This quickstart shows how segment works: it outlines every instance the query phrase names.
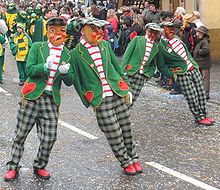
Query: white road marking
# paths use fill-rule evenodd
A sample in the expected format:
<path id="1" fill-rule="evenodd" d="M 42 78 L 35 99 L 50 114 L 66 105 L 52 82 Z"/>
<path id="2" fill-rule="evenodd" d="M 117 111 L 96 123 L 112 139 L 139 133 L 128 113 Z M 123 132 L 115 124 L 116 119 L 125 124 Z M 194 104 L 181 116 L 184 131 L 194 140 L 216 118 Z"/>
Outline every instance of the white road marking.
<path id="1" fill-rule="evenodd" d="M 11 96 L 11 94 L 6 91 L 2 88 L 0 86 L 0 94 L 2 92 L 7 96 Z"/>
<path id="2" fill-rule="evenodd" d="M 220 190 L 212 186 L 205 184 L 205 183 L 188 176 L 184 174 L 178 172 L 166 167 L 155 162 L 145 162 L 146 164 L 163 171 L 164 172 L 165 172 L 176 177 L 181 179 L 194 185 L 203 189 L 208 190 Z"/>
<path id="3" fill-rule="evenodd" d="M 93 140 L 97 139 L 99 138 L 95 136 L 86 132 L 71 125 L 63 121 L 59 120 L 59 122 L 58 120 L 59 124 L 76 132 L 77 133 L 78 133 L 84 136 Z"/>

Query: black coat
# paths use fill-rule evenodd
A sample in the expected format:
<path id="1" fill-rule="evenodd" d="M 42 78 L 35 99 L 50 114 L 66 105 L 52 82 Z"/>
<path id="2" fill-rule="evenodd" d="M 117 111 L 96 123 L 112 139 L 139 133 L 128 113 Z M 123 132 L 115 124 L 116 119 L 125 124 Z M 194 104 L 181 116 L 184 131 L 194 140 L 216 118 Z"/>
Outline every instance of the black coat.
<path id="1" fill-rule="evenodd" d="M 201 70 L 202 69 L 210 69 L 211 65 L 211 58 L 210 51 L 210 47 L 209 43 L 210 43 L 209 39 L 206 37 L 201 38 L 203 39 L 198 40 L 198 41 L 193 52 L 193 56 L 196 61 L 198 64 Z"/>

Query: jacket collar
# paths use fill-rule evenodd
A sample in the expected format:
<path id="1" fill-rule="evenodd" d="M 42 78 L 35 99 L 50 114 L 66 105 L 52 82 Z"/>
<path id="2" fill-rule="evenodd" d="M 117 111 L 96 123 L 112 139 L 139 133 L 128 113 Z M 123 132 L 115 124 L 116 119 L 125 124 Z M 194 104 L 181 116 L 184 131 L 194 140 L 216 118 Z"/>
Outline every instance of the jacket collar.
<path id="1" fill-rule="evenodd" d="M 46 60 L 49 55 L 49 51 L 50 53 L 49 47 L 47 42 L 42 42 L 44 43 L 41 43 L 40 47 L 40 51 L 41 57 L 43 61 L 43 63 L 46 63 Z M 67 64 L 70 59 L 70 54 L 64 46 L 61 54 L 61 57 L 59 63 L 60 66 L 64 60 L 65 60 L 65 61 Z M 55 81 L 55 79 L 60 73 L 58 69 L 57 70 L 55 74 L 54 79 Z"/>
<path id="2" fill-rule="evenodd" d="M 93 60 L 92 59 L 87 49 L 80 43 L 78 43 L 77 48 L 80 54 L 81 58 L 85 63 L 89 65 L 91 69 L 93 69 L 95 73 L 99 76 L 98 71 Z M 105 47 L 103 43 L 101 41 L 98 45 L 98 47 L 99 47 L 102 59 L 102 63 L 104 71 L 106 71 L 107 66 L 108 65 L 107 61 L 106 57 L 107 59 L 107 52 Z M 106 72 L 104 73 L 107 74 Z M 104 64 L 105 63 L 107 64 Z"/>
<path id="3" fill-rule="evenodd" d="M 158 46 L 156 42 L 154 42 L 153 47 L 152 47 L 149 59 L 148 58 L 147 62 L 151 62 L 153 58 L 154 58 L 158 51 Z M 138 40 L 139 48 L 140 50 L 144 50 L 142 49 L 146 50 L 146 39 L 144 36 L 142 37 Z M 145 53 L 145 51 L 138 51 L 140 52 L 140 56 L 142 60 L 143 60 Z"/>

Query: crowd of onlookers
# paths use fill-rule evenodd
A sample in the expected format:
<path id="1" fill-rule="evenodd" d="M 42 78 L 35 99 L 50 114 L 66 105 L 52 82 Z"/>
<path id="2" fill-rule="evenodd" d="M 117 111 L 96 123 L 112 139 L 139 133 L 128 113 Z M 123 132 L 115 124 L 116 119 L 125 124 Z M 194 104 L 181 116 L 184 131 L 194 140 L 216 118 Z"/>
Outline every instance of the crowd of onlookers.
<path id="1" fill-rule="evenodd" d="M 1 18 L 5 19 L 8 25 L 9 30 L 8 33 L 8 38 L 13 33 L 15 33 L 18 21 L 24 24 L 26 33 L 30 36 L 32 42 L 48 40 L 44 30 L 45 22 L 52 17 L 62 17 L 68 25 L 67 29 L 68 37 L 66 41 L 66 47 L 73 49 L 78 42 L 81 35 L 78 29 L 77 19 L 83 17 L 94 17 L 102 20 L 106 20 L 110 23 L 104 26 L 104 39 L 108 41 L 117 56 L 122 56 L 126 49 L 129 42 L 137 35 L 145 35 L 145 25 L 148 23 L 160 23 L 164 21 L 168 21 L 176 23 L 176 30 L 175 32 L 186 45 L 192 56 L 197 42 L 196 30 L 195 29 L 203 25 L 202 21 L 200 19 L 200 14 L 197 10 L 187 14 L 186 10 L 182 7 L 178 7 L 174 12 L 170 11 L 163 11 L 151 0 L 146 0 L 143 11 L 137 5 L 129 6 L 123 6 L 116 10 L 116 1 L 114 0 L 106 1 L 88 0 L 83 3 L 81 2 L 75 2 L 71 0 L 51 2 L 49 1 L 29 1 L 23 1 L 18 5 L 6 1 L 1 4 Z M 174 88 L 175 90 L 170 94 L 176 94 L 180 93 L 178 85 L 170 86 L 169 83 L 165 76 L 156 73 L 155 77 L 160 76 L 159 84 L 168 89 Z M 17 13 L 12 23 L 8 18 L 4 18 L 7 12 Z M 39 22 L 42 23 L 42 27 L 38 28 L 38 32 L 34 32 L 38 26 Z M 39 35 L 39 30 L 43 30 L 40 38 L 34 35 Z"/>

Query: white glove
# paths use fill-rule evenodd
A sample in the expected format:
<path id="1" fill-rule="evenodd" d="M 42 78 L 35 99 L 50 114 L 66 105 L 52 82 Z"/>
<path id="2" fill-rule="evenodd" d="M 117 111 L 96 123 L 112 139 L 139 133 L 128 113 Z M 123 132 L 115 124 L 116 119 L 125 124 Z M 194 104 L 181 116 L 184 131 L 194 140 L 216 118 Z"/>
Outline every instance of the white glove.
<path id="1" fill-rule="evenodd" d="M 53 63 L 55 60 L 56 56 L 55 55 L 51 55 L 49 56 L 48 56 L 45 64 L 43 65 L 48 69 L 50 69 L 52 67 Z"/>
<path id="2" fill-rule="evenodd" d="M 132 105 L 132 93 L 130 91 L 128 92 L 130 105 Z"/>
<path id="3" fill-rule="evenodd" d="M 61 74 L 67 74 L 70 67 L 70 63 L 66 63 L 68 64 L 63 64 L 58 67 L 58 71 L 59 70 Z"/>

